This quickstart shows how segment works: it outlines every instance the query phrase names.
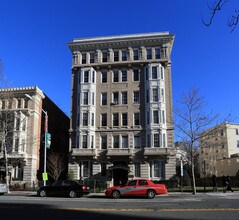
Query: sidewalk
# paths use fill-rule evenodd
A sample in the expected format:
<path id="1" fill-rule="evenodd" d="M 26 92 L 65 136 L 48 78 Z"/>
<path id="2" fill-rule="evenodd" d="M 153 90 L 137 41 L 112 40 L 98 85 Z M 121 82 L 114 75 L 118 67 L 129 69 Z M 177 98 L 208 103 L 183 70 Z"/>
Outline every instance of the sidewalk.
<path id="1" fill-rule="evenodd" d="M 239 191 L 229 192 L 224 193 L 221 191 L 217 191 L 219 192 L 199 192 L 195 194 L 197 195 L 193 195 L 192 192 L 169 192 L 168 194 L 162 195 L 158 195 L 161 196 L 166 196 L 164 197 L 171 196 L 201 196 L 205 195 L 212 196 L 222 196 L 231 195 L 235 194 L 239 196 Z M 37 196 L 37 191 L 10 191 L 10 192 L 8 195 L 7 193 L 4 195 L 9 196 Z M 96 196 L 97 197 L 102 197 L 106 195 L 103 193 L 93 193 L 93 192 L 88 195 L 85 196 L 88 197 L 92 197 Z"/>

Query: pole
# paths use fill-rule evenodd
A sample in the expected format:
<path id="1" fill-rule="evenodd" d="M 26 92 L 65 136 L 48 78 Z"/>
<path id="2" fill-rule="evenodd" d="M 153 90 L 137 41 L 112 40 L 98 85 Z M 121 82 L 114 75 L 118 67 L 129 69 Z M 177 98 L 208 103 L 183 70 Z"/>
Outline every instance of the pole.
<path id="1" fill-rule="evenodd" d="M 5 164 L 6 178 L 5 176 L 6 181 L 7 193 L 10 193 L 9 186 L 8 170 L 8 165 L 7 150 L 5 141 L 5 137 L 4 140 L 4 150 L 5 156 L 4 154 L 5 158 Z"/>
<path id="2" fill-rule="evenodd" d="M 47 149 L 46 151 L 47 147 L 47 139 L 48 125 L 48 118 L 47 111 L 43 112 L 45 113 L 45 125 L 44 129 L 45 133 L 45 137 L 44 150 L 44 173 L 46 173 L 46 163 Z M 46 180 L 44 180 L 44 186 L 46 186 Z"/>

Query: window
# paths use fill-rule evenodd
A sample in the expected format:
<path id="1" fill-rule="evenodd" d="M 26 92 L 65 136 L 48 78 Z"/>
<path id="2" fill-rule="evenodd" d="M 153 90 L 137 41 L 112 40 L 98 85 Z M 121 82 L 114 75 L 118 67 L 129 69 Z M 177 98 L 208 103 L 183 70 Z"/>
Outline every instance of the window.
<path id="1" fill-rule="evenodd" d="M 237 148 L 239 148 L 239 140 L 237 140 Z"/>
<path id="2" fill-rule="evenodd" d="M 22 139 L 20 149 L 18 149 L 22 152 L 25 152 L 26 140 L 24 139 Z"/>
<path id="3" fill-rule="evenodd" d="M 114 135 L 113 138 L 113 148 L 119 148 L 119 135 Z"/>
<path id="4" fill-rule="evenodd" d="M 106 163 L 101 163 L 101 176 L 105 177 L 106 176 L 107 166 L 106 168 Z"/>
<path id="5" fill-rule="evenodd" d="M 147 81 L 149 77 L 148 75 L 148 71 L 149 73 L 147 66 L 145 69 L 145 77 Z"/>
<path id="6" fill-rule="evenodd" d="M 134 176 L 137 177 L 141 177 L 141 171 L 140 166 L 140 162 L 135 162 L 134 165 Z"/>
<path id="7" fill-rule="evenodd" d="M 119 97 L 118 92 L 114 92 L 113 95 L 113 103 L 114 105 L 118 105 L 119 103 Z"/>
<path id="8" fill-rule="evenodd" d="M 135 113 L 134 114 L 134 125 L 140 125 L 140 116 L 139 112 Z"/>
<path id="9" fill-rule="evenodd" d="M 128 51 L 124 50 L 122 52 L 122 61 L 126 61 L 127 59 L 127 52 Z"/>
<path id="10" fill-rule="evenodd" d="M 20 129 L 20 118 L 16 118 L 16 131 L 19 131 Z"/>
<path id="11" fill-rule="evenodd" d="M 15 152 L 18 152 L 19 148 L 19 138 L 16 138 L 15 141 Z"/>
<path id="12" fill-rule="evenodd" d="M 107 71 L 101 71 L 101 82 L 103 83 L 107 83 Z"/>
<path id="13" fill-rule="evenodd" d="M 90 104 L 94 105 L 94 100 L 95 94 L 96 93 L 92 92 L 92 103 Z"/>
<path id="14" fill-rule="evenodd" d="M 152 49 L 147 49 L 146 51 L 147 55 L 147 59 L 152 59 Z"/>
<path id="15" fill-rule="evenodd" d="M 155 50 L 155 59 L 160 59 L 160 50 L 161 49 L 157 48 Z"/>
<path id="16" fill-rule="evenodd" d="M 122 105 L 128 104 L 127 103 L 127 92 L 123 92 L 121 93 L 122 97 Z"/>
<path id="17" fill-rule="evenodd" d="M 153 92 L 153 102 L 158 102 L 159 101 L 158 94 L 158 89 L 154 89 L 152 90 Z"/>
<path id="18" fill-rule="evenodd" d="M 159 141 L 160 137 L 159 134 L 153 134 L 154 140 L 154 147 L 160 147 L 160 139 Z"/>
<path id="19" fill-rule="evenodd" d="M 133 103 L 138 104 L 139 104 L 140 100 L 140 96 L 139 91 L 134 91 L 133 94 Z"/>
<path id="20" fill-rule="evenodd" d="M 134 51 L 133 49 L 133 59 L 135 60 L 139 60 L 139 52 L 136 48 Z"/>
<path id="21" fill-rule="evenodd" d="M 24 108 L 28 108 L 28 99 L 24 99 Z"/>
<path id="22" fill-rule="evenodd" d="M 119 51 L 114 51 L 114 60 L 115 62 L 119 61 Z"/>
<path id="23" fill-rule="evenodd" d="M 25 131 L 26 129 L 26 117 L 22 122 L 22 131 Z"/>
<path id="24" fill-rule="evenodd" d="M 89 70 L 85 71 L 84 72 L 84 83 L 88 83 L 89 81 Z"/>
<path id="25" fill-rule="evenodd" d="M 81 62 L 82 64 L 86 64 L 86 54 L 84 53 L 82 53 L 82 58 Z"/>
<path id="26" fill-rule="evenodd" d="M 166 134 L 163 134 L 163 147 L 166 147 Z"/>
<path id="27" fill-rule="evenodd" d="M 94 60 L 95 54 L 93 53 L 94 52 L 90 53 L 90 63 L 94 63 L 95 61 L 94 62 L 95 58 Z"/>
<path id="28" fill-rule="evenodd" d="M 164 89 L 161 89 L 161 94 L 162 100 L 164 103 Z"/>
<path id="29" fill-rule="evenodd" d="M 88 126 L 88 113 L 83 113 L 83 126 Z"/>
<path id="30" fill-rule="evenodd" d="M 152 79 L 157 79 L 157 67 L 152 67 Z"/>
<path id="31" fill-rule="evenodd" d="M 94 113 L 92 113 L 91 116 L 91 126 L 94 126 Z"/>
<path id="32" fill-rule="evenodd" d="M 113 82 L 119 82 L 119 71 L 118 70 L 114 70 L 113 73 Z"/>
<path id="33" fill-rule="evenodd" d="M 101 136 L 101 149 L 107 149 L 107 136 L 105 135 L 106 136 Z"/>
<path id="34" fill-rule="evenodd" d="M 127 113 L 122 113 L 122 126 L 127 126 L 128 124 L 127 117 Z"/>
<path id="35" fill-rule="evenodd" d="M 127 70 L 123 70 L 121 71 L 122 75 L 122 82 L 126 82 L 127 80 Z"/>
<path id="36" fill-rule="evenodd" d="M 162 179 L 165 179 L 165 162 L 160 160 L 154 160 L 156 161 L 151 161 L 150 164 L 150 177 L 154 178 L 155 177 Z"/>
<path id="37" fill-rule="evenodd" d="M 135 135 L 134 138 L 134 147 L 135 149 L 139 149 L 140 147 L 140 136 L 139 135 Z"/>
<path id="38" fill-rule="evenodd" d="M 164 69 L 165 68 L 161 67 L 161 78 L 163 81 L 164 77 Z"/>
<path id="39" fill-rule="evenodd" d="M 133 81 L 139 81 L 139 69 L 134 69 L 133 72 Z"/>
<path id="40" fill-rule="evenodd" d="M 107 126 L 107 115 L 108 114 L 105 113 L 101 114 L 101 126 Z"/>
<path id="41" fill-rule="evenodd" d="M 147 135 L 147 146 L 150 147 L 151 147 L 151 136 L 149 135 Z"/>
<path id="42" fill-rule="evenodd" d="M 119 113 L 113 113 L 113 126 L 119 126 Z"/>
<path id="43" fill-rule="evenodd" d="M 162 110 L 162 121 L 164 125 L 165 123 L 165 112 L 166 111 Z"/>
<path id="44" fill-rule="evenodd" d="M 87 135 L 82 135 L 82 148 L 87 148 Z"/>
<path id="45" fill-rule="evenodd" d="M 91 139 L 91 149 L 95 148 L 94 147 L 94 136 L 92 134 Z"/>
<path id="46" fill-rule="evenodd" d="M 146 100 L 148 104 L 149 101 L 149 90 L 147 90 L 146 93 Z"/>
<path id="47" fill-rule="evenodd" d="M 156 110 L 154 111 L 153 112 L 153 123 L 155 124 L 159 124 L 159 115 L 157 110 Z"/>
<path id="48" fill-rule="evenodd" d="M 122 136 L 122 148 L 128 148 L 128 136 Z"/>
<path id="49" fill-rule="evenodd" d="M 86 177 L 90 177 L 93 173 L 93 166 L 92 162 L 88 161 L 83 161 L 81 170 L 80 171 L 80 176 Z"/>
<path id="50" fill-rule="evenodd" d="M 102 55 L 102 62 L 107 62 L 107 52 L 103 52 Z"/>
<path id="51" fill-rule="evenodd" d="M 136 186 L 137 180 L 133 180 L 129 182 L 128 185 L 129 186 Z"/>
<path id="52" fill-rule="evenodd" d="M 17 99 L 17 107 L 18 109 L 21 108 L 21 99 Z"/>
<path id="53" fill-rule="evenodd" d="M 148 182 L 145 180 L 139 180 L 139 185 L 148 185 Z"/>
<path id="54" fill-rule="evenodd" d="M 95 71 L 93 71 L 92 74 L 92 83 L 95 83 Z"/>
<path id="55" fill-rule="evenodd" d="M 239 133 L 237 128 L 236 131 L 236 135 L 238 135 Z"/>
<path id="56" fill-rule="evenodd" d="M 5 100 L 2 100 L 2 109 L 5 109 L 6 105 L 6 104 Z"/>
<path id="57" fill-rule="evenodd" d="M 103 93 L 101 93 L 101 105 L 107 105 L 107 93 L 105 92 Z"/>
<path id="58" fill-rule="evenodd" d="M 88 92 L 83 92 L 83 105 L 88 105 Z"/>

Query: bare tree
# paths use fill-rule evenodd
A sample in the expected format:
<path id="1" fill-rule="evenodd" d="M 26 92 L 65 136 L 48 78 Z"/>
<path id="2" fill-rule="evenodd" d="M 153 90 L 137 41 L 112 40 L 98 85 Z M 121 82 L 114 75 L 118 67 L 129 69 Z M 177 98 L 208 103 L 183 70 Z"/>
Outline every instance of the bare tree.
<path id="1" fill-rule="evenodd" d="M 61 174 L 65 169 L 63 158 L 60 154 L 53 152 L 52 153 L 48 155 L 47 167 L 49 175 L 56 181 L 57 180 L 58 180 Z"/>
<path id="2" fill-rule="evenodd" d="M 225 7 L 225 5 L 230 4 L 228 3 L 233 4 L 228 0 L 217 0 L 212 3 L 209 5 L 208 3 L 208 8 L 210 15 L 208 20 L 206 21 L 202 17 L 202 21 L 205 26 L 210 27 L 212 24 L 217 14 L 222 12 L 222 8 L 223 10 Z M 239 10 L 238 8 L 234 8 L 234 12 L 230 12 L 230 14 L 228 17 L 227 24 L 230 29 L 231 27 L 231 32 L 233 32 L 237 26 L 239 21 Z"/>
<path id="3" fill-rule="evenodd" d="M 183 94 L 178 104 L 175 108 L 175 126 L 178 131 L 177 135 L 185 144 L 185 149 L 188 153 L 188 159 L 191 166 L 192 184 L 193 190 L 193 194 L 196 194 L 195 169 L 195 161 L 197 150 L 198 139 L 202 137 L 202 132 L 214 123 L 216 123 L 216 121 L 219 117 L 219 115 L 212 113 L 206 114 L 206 99 L 200 95 L 198 89 L 193 88 L 187 92 Z M 209 134 L 204 134 L 207 135 Z"/>

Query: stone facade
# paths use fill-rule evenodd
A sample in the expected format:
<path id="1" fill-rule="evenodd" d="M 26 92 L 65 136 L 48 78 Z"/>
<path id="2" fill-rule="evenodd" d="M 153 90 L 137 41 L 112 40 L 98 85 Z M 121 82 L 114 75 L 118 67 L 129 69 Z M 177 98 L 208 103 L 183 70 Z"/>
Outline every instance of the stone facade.
<path id="1" fill-rule="evenodd" d="M 218 125 L 205 131 L 202 135 L 207 134 L 202 138 L 200 139 L 199 144 L 200 149 L 199 153 L 200 159 L 200 177 L 215 175 L 219 177 L 228 175 L 235 176 L 239 170 L 239 124 L 224 123 L 219 125 Z"/>
<path id="2" fill-rule="evenodd" d="M 43 93 L 39 88 L 34 86 L 35 87 L 8 88 L 4 89 L 0 89 L 0 120 L 1 124 L 0 131 L 0 172 L 5 172 L 5 149 L 7 150 L 8 168 L 10 179 L 10 184 L 14 186 L 15 182 L 28 188 L 35 187 L 42 181 L 43 164 L 44 154 L 44 122 L 45 116 L 42 111 L 42 109 L 48 112 L 48 130 L 52 136 L 51 149 L 46 152 L 62 152 L 64 158 L 64 163 L 68 165 L 68 138 L 69 118 Z M 66 168 L 65 176 L 67 172 L 67 166 Z M 26 94 L 32 98 L 27 97 Z M 60 135 L 63 137 L 56 137 Z"/>
<path id="3" fill-rule="evenodd" d="M 143 177 L 158 180 L 169 179 L 175 177 L 175 157 L 173 149 L 174 139 L 173 135 L 174 131 L 172 109 L 172 96 L 171 63 L 170 56 L 175 35 L 171 35 L 167 32 L 156 33 L 77 39 L 68 44 L 73 56 L 72 63 L 72 88 L 70 134 L 70 140 L 71 160 L 68 168 L 73 171 L 76 178 L 107 180 L 114 185 L 124 182 L 130 177 Z"/>

